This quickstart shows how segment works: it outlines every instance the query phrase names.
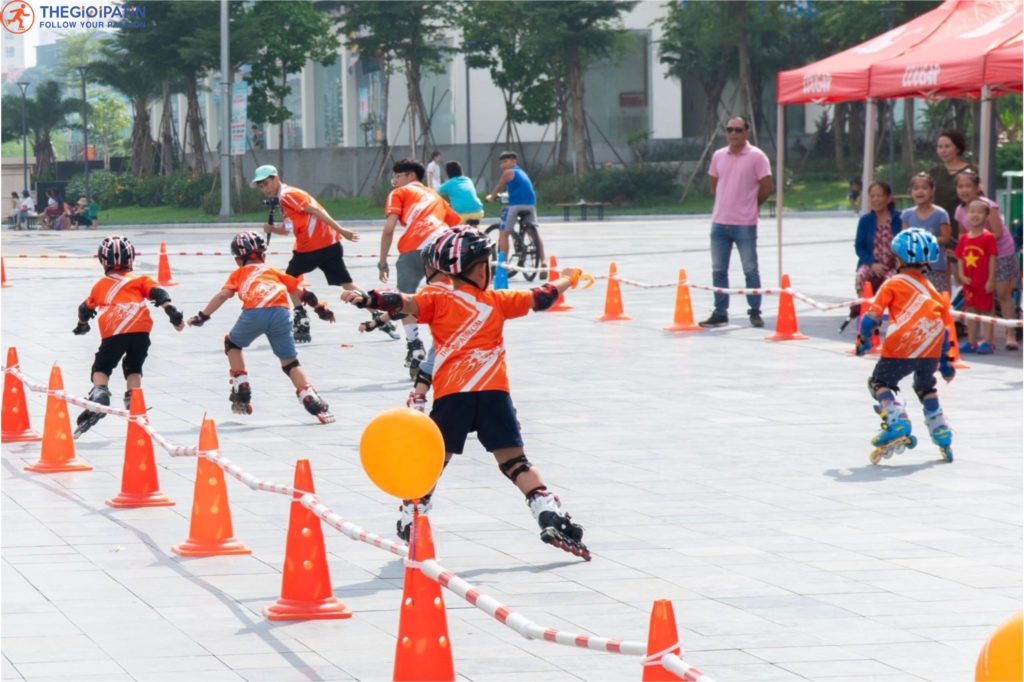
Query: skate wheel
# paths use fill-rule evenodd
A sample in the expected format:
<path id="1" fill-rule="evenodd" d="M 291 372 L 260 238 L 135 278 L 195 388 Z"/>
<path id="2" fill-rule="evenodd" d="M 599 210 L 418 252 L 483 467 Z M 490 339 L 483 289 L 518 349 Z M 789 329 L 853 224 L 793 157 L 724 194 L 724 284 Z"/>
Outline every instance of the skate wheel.
<path id="1" fill-rule="evenodd" d="M 903 443 L 899 443 L 901 444 L 896 445 L 894 449 L 889 451 L 886 456 L 888 458 L 895 454 L 902 454 L 906 449 L 906 445 Z"/>
<path id="2" fill-rule="evenodd" d="M 910 449 L 914 449 L 918 443 L 918 440 L 916 436 L 910 435 L 912 436 L 908 436 L 908 442 L 907 447 Z"/>
<path id="3" fill-rule="evenodd" d="M 882 457 L 882 449 L 876 449 L 870 453 L 869 458 L 871 464 L 877 465 Z"/>
<path id="4" fill-rule="evenodd" d="M 942 454 L 945 461 L 950 463 L 954 461 L 952 449 L 947 446 L 942 448 L 941 449 Z"/>

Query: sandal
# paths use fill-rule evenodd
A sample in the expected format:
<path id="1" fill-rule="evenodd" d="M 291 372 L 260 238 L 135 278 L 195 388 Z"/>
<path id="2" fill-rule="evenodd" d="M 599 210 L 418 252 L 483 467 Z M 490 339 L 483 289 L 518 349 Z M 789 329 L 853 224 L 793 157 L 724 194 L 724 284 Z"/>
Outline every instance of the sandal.
<path id="1" fill-rule="evenodd" d="M 993 348 L 988 342 L 984 341 L 979 343 L 975 351 L 977 354 L 982 355 L 992 354 L 995 350 Z"/>
<path id="2" fill-rule="evenodd" d="M 1005 349 L 1009 351 L 1016 351 L 1020 350 L 1020 346 L 1015 340 L 1011 340 L 1006 342 Z"/>

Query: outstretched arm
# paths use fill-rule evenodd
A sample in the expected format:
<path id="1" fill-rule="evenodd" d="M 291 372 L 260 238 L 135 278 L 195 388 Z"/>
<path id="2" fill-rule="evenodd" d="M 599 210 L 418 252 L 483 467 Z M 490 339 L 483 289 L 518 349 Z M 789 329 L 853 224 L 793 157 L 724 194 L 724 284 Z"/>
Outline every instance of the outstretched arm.
<path id="1" fill-rule="evenodd" d="M 341 293 L 341 300 L 360 308 L 367 308 L 384 311 L 393 316 L 400 314 L 406 314 L 416 316 L 419 312 L 419 307 L 415 300 L 412 296 L 389 290 L 372 290 L 365 292 L 354 290 L 346 290 Z"/>
<path id="2" fill-rule="evenodd" d="M 542 286 L 532 289 L 533 299 L 533 310 L 539 312 L 549 309 L 565 291 L 576 286 L 583 272 L 578 268 L 567 267 L 563 269 L 558 278 Z"/>

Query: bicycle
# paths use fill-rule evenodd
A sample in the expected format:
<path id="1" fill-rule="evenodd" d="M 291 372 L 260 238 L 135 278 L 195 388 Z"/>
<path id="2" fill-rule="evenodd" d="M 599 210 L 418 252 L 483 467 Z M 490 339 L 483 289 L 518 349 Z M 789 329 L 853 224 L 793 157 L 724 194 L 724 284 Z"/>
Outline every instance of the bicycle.
<path id="1" fill-rule="evenodd" d="M 533 281 L 540 271 L 542 264 L 543 247 L 537 226 L 525 213 L 519 213 L 515 224 L 509 231 L 508 277 L 512 279 L 522 268 L 522 274 L 527 281 Z M 498 252 L 498 237 L 500 233 L 500 223 L 494 223 L 486 228 L 485 233 L 492 244 L 492 252 L 496 259 Z M 503 193 L 500 197 L 503 204 L 507 202 L 507 196 Z"/>

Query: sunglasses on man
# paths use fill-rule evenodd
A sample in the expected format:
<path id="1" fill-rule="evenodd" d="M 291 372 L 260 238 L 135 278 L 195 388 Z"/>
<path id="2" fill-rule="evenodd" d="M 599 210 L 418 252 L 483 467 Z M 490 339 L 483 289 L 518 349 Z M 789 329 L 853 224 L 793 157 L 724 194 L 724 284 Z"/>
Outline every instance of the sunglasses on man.
<path id="1" fill-rule="evenodd" d="M 725 130 L 728 133 L 740 133 L 745 132 L 746 128 L 738 127 L 726 127 Z"/>

